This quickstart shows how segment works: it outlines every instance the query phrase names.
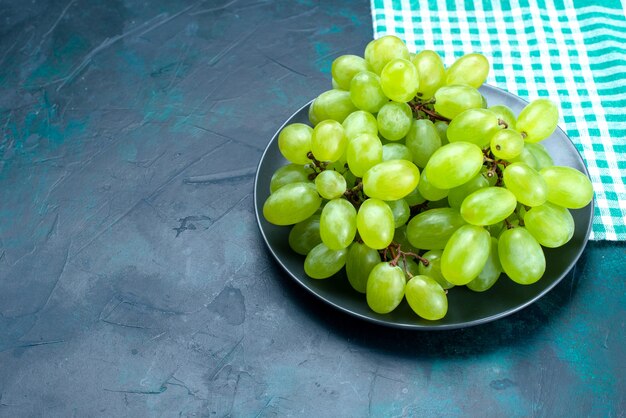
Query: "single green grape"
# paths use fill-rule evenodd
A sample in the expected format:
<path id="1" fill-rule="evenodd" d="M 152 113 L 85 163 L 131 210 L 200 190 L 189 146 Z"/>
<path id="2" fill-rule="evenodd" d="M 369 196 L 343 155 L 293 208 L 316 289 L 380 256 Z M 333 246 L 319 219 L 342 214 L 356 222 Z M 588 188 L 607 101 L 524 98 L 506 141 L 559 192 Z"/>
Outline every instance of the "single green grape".
<path id="1" fill-rule="evenodd" d="M 437 113 L 449 119 L 453 119 L 465 110 L 476 108 L 482 108 L 483 104 L 483 97 L 478 90 L 472 87 L 464 85 L 452 85 L 450 86 L 444 86 L 438 89 L 435 94 L 435 101 L 434 108 Z"/>
<path id="2" fill-rule="evenodd" d="M 412 121 L 412 111 L 407 103 L 387 102 L 380 110 L 377 115 L 378 130 L 383 137 L 391 141 L 396 141 L 405 137 L 409 131 Z"/>
<path id="3" fill-rule="evenodd" d="M 363 176 L 363 191 L 367 196 L 383 200 L 397 200 L 405 197 L 418 185 L 420 174 L 419 170 L 412 162 L 404 160 L 392 160 L 388 161 L 384 161 L 370 168 Z"/>
<path id="4" fill-rule="evenodd" d="M 564 166 L 552 166 L 541 169 L 539 172 L 547 185 L 547 200 L 557 205 L 572 209 L 576 209 L 583 208 L 593 200 L 593 187 L 591 182 L 587 176 L 581 172 L 573 168 Z"/>
<path id="5" fill-rule="evenodd" d="M 350 92 L 342 90 L 333 89 L 322 93 L 316 98 L 312 104 L 313 109 L 312 112 L 317 123 L 313 123 L 316 125 L 320 122 L 329 119 L 334 120 L 340 123 L 351 113 L 356 110 L 357 110 L 351 100 L 350 96 Z"/>
<path id="6" fill-rule="evenodd" d="M 478 174 L 483 164 L 483 154 L 481 149 L 475 144 L 467 142 L 452 142 L 441 147 L 434 152 L 425 167 L 424 170 L 431 184 L 436 187 L 442 189 L 450 189 L 462 185 Z"/>
<path id="7" fill-rule="evenodd" d="M 407 282 L 405 290 L 405 295 L 408 303 L 412 310 L 419 316 L 427 320 L 437 320 L 442 319 L 446 315 L 448 308 L 448 303 L 447 296 L 443 288 L 433 279 L 425 275 L 417 275 Z"/>
<path id="8" fill-rule="evenodd" d="M 347 158 L 347 162 L 351 172 L 357 177 L 362 177 L 366 171 L 382 161 L 383 151 L 383 146 L 377 135 L 367 134 L 362 134 L 351 140 L 348 144 L 346 152 Z"/>
<path id="9" fill-rule="evenodd" d="M 543 177 L 534 169 L 524 163 L 517 162 L 509 165 L 503 170 L 503 180 L 507 189 L 511 191 L 519 202 L 527 206 L 538 206 L 546 202 L 548 195 L 548 187 Z"/>
<path id="10" fill-rule="evenodd" d="M 380 256 L 377 250 L 370 248 L 363 243 L 355 242 L 349 248 L 345 266 L 346 268 L 346 274 L 349 282 L 354 289 L 361 293 L 366 293 L 367 281 L 370 273 L 375 266 L 381 262 Z"/>
<path id="11" fill-rule="evenodd" d="M 524 141 L 520 133 L 512 129 L 503 129 L 498 131 L 491 137 L 490 144 L 490 148 L 495 157 L 501 159 L 510 160 L 520 155 L 524 148 Z"/>
<path id="12" fill-rule="evenodd" d="M 542 246 L 552 248 L 560 247 L 569 242 L 573 235 L 575 227 L 574 219 L 568 209 L 549 202 L 547 202 L 542 205 L 531 208 L 524 216 L 524 223 L 526 228 Z"/>
<path id="13" fill-rule="evenodd" d="M 364 201 L 361 205 L 358 211 L 356 220 L 358 233 L 363 242 L 369 247 L 377 250 L 386 248 L 392 241 L 394 234 L 395 227 L 393 213 L 390 207 L 384 201 L 377 199 L 371 198 Z"/>
<path id="14" fill-rule="evenodd" d="M 499 187 L 486 187 L 475 191 L 466 197 L 463 201 L 460 208 L 461 215 L 466 222 L 473 225 L 491 225 L 502 221 L 512 214 L 517 205 L 517 200 L 514 194 L 505 188 Z"/>
<path id="15" fill-rule="evenodd" d="M 498 253 L 501 264 L 504 271 L 510 279 L 517 283 L 526 285 L 534 283 L 540 279 L 545 271 L 546 263 L 545 257 L 542 249 L 540 245 L 525 227 L 516 227 L 514 228 L 505 230 L 499 237 L 498 246 Z"/>
<path id="16" fill-rule="evenodd" d="M 482 148 L 488 146 L 493 135 L 502 129 L 498 122 L 498 118 L 495 113 L 487 109 L 469 109 L 460 113 L 451 121 L 447 130 L 447 137 L 450 143 L 461 141 L 473 143 Z"/>
<path id="17" fill-rule="evenodd" d="M 294 123 L 286 126 L 281 130 L 278 139 L 278 146 L 281 153 L 291 163 L 304 165 L 310 162 L 310 161 L 307 155 L 311 150 L 311 141 L 313 130 L 310 126 L 300 123 Z"/>
<path id="18" fill-rule="evenodd" d="M 530 103 L 522 110 L 518 116 L 516 124 L 516 129 L 521 133 L 527 143 L 536 143 L 550 136 L 556 128 L 558 123 L 558 109 L 555 103 L 547 99 L 537 99 Z"/>
<path id="19" fill-rule="evenodd" d="M 385 95 L 395 102 L 407 102 L 414 98 L 417 92 L 419 85 L 419 78 L 417 70 L 410 60 L 403 59 L 394 59 L 386 64 L 382 70 L 380 76 L 380 83 Z"/>
<path id="20" fill-rule="evenodd" d="M 346 248 L 352 243 L 356 235 L 357 225 L 356 219 L 357 215 L 356 208 L 345 199 L 340 198 L 329 201 L 322 210 L 320 221 L 320 235 L 322 240 L 329 249 L 338 250 Z"/>
<path id="21" fill-rule="evenodd" d="M 382 150 L 382 161 L 387 161 L 391 160 L 400 159 L 411 161 L 413 160 L 413 156 L 410 149 L 404 144 L 393 142 L 383 145 Z"/>
<path id="22" fill-rule="evenodd" d="M 304 272 L 310 277 L 316 279 L 324 279 L 332 276 L 340 271 L 344 267 L 347 257 L 348 249 L 334 250 L 329 249 L 323 242 L 313 248 L 307 255 L 304 262 Z"/>
<path id="23" fill-rule="evenodd" d="M 465 285 L 475 279 L 483 269 L 489 256 L 490 248 L 490 235 L 484 228 L 473 225 L 464 225 L 455 231 L 446 244 L 441 257 L 441 270 L 445 279 L 456 285 Z"/>
<path id="24" fill-rule="evenodd" d="M 438 208 L 427 210 L 416 215 L 408 222 L 407 227 L 406 234 L 409 241 L 415 248 L 427 250 L 436 249 L 443 249 L 453 233 L 466 223 L 458 211 L 451 208 Z"/>
<path id="25" fill-rule="evenodd" d="M 442 121 L 436 121 L 434 124 L 436 130 L 441 140 L 441 144 L 444 145 L 448 143 L 449 143 L 449 141 L 447 137 L 447 130 L 449 126 L 448 122 Z"/>
<path id="26" fill-rule="evenodd" d="M 349 141 L 362 134 L 367 133 L 373 135 L 378 135 L 378 128 L 376 119 L 370 112 L 359 110 L 348 115 L 342 124 L 344 128 L 346 136 Z"/>
<path id="27" fill-rule="evenodd" d="M 366 299 L 369 307 L 376 313 L 383 314 L 393 311 L 400 303 L 404 296 L 406 283 L 404 274 L 401 268 L 397 266 L 393 266 L 387 262 L 379 262 L 371 271 L 368 277 L 366 292 Z"/>
<path id="28" fill-rule="evenodd" d="M 369 71 L 370 67 L 366 60 L 361 57 L 354 55 L 342 55 L 335 59 L 332 64 L 331 69 L 332 78 L 341 90 L 349 90 L 352 78 L 361 71 Z"/>
<path id="29" fill-rule="evenodd" d="M 525 143 L 524 148 L 533 155 L 537 164 L 535 168 L 536 170 L 540 170 L 544 168 L 553 166 L 554 162 L 552 158 L 545 147 L 542 143 L 529 143 Z"/>
<path id="30" fill-rule="evenodd" d="M 316 189 L 321 196 L 326 199 L 334 199 L 340 197 L 346 191 L 347 185 L 345 178 L 341 174 L 336 171 L 330 170 L 325 170 L 318 174 L 315 179 L 315 183 Z"/>
<path id="31" fill-rule="evenodd" d="M 313 130 L 311 141 L 311 150 L 316 159 L 320 161 L 328 161 L 333 162 L 338 160 L 344 153 L 346 149 L 347 140 L 343 126 L 338 122 L 334 120 L 324 120 L 317 125 Z"/>
<path id="32" fill-rule="evenodd" d="M 417 90 L 417 95 L 422 100 L 427 100 L 433 97 L 436 91 L 445 84 L 445 70 L 443 62 L 440 56 L 435 51 L 429 50 L 423 50 L 410 59 L 417 70 L 419 81 L 419 86 Z"/>
<path id="33" fill-rule="evenodd" d="M 315 213 L 320 206 L 322 201 L 317 192 L 314 183 L 293 183 L 285 185 L 277 190 L 268 197 L 263 206 L 263 214 L 266 220 L 271 223 L 277 225 L 291 225 L 305 220 Z"/>
<path id="34" fill-rule="evenodd" d="M 394 227 L 397 228 L 401 226 L 406 224 L 410 216 L 410 209 L 407 203 L 404 199 L 398 199 L 400 200 L 388 201 L 384 202 L 389 206 L 392 211 L 394 222 Z"/>
<path id="35" fill-rule="evenodd" d="M 446 85 L 467 85 L 477 89 L 486 81 L 489 71 L 489 62 L 485 56 L 477 53 L 473 53 L 464 55 L 455 61 L 446 73 Z"/>
<path id="36" fill-rule="evenodd" d="M 409 130 L 407 133 L 405 142 L 413 157 L 413 163 L 423 169 L 434 152 L 442 146 L 441 139 L 434 124 L 430 120 L 424 119 L 412 120 L 412 122 Z"/>
<path id="37" fill-rule="evenodd" d="M 380 84 L 380 79 L 378 75 L 368 71 L 363 71 L 354 76 L 351 82 L 349 92 L 352 103 L 359 109 L 372 113 L 377 113 L 383 105 L 389 102 L 389 100 L 385 95 Z"/>
<path id="38" fill-rule="evenodd" d="M 516 157 L 508 159 L 509 162 L 514 163 L 523 163 L 527 165 L 533 169 L 539 171 L 539 163 L 533 153 L 529 149 L 526 145 L 528 144 L 526 142 L 520 154 Z"/>
<path id="39" fill-rule="evenodd" d="M 293 226 L 289 234 L 288 241 L 290 247 L 297 253 L 302 255 L 306 255 L 316 246 L 322 242 L 320 235 L 320 214 L 315 214 L 305 220 L 298 223 Z"/>

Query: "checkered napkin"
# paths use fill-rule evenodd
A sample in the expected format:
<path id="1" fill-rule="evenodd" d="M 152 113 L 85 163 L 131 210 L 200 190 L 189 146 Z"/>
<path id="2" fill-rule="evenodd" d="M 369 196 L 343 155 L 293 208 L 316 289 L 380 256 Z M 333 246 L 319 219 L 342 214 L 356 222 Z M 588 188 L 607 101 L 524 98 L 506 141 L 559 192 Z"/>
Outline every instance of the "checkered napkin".
<path id="1" fill-rule="evenodd" d="M 391 33 L 404 39 L 412 52 L 427 49 L 438 51 L 447 66 L 464 53 L 481 52 L 491 61 L 492 69 L 487 82 L 528 100 L 549 96 L 559 104 L 562 112 L 562 126 L 586 162 L 595 191 L 595 210 L 591 240 L 626 240 L 626 14 L 621 0 L 604 0 L 600 2 L 563 0 L 371 0 L 375 39 Z"/>

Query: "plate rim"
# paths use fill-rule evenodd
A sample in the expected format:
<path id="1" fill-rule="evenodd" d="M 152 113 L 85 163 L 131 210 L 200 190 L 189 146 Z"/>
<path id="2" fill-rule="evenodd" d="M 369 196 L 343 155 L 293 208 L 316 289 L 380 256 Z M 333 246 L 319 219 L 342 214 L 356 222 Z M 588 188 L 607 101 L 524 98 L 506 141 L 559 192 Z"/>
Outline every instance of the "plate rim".
<path id="1" fill-rule="evenodd" d="M 268 152 L 282 130 L 296 114 L 309 107 L 315 99 L 312 99 L 290 115 L 276 131 L 268 142 L 261 156 L 257 165 L 255 174 L 253 196 L 255 213 L 257 225 L 267 248 L 284 271 L 302 287 L 319 299 L 339 310 L 347 314 L 377 325 L 399 329 L 419 331 L 441 331 L 459 329 L 472 327 L 495 321 L 504 318 L 520 311 L 539 300 L 560 283 L 570 272 L 579 260 L 587 245 L 592 229 L 595 206 L 595 193 L 589 205 L 590 210 L 585 237 L 575 256 L 560 275 L 550 284 L 535 296 L 520 304 L 499 313 L 461 323 L 430 325 L 413 324 L 392 322 L 364 315 L 358 312 L 353 311 L 329 299 L 318 293 L 292 272 L 283 262 L 272 247 L 267 237 L 261 221 L 262 214 L 259 209 L 258 200 L 258 192 L 259 172 Z M 569 136 L 558 124 L 557 128 L 570 143 L 582 163 L 583 171 L 587 178 L 589 178 L 588 169 L 582 156 Z M 528 101 L 501 88 L 488 84 L 482 84 L 481 89 L 493 89 L 496 93 L 510 96 L 527 104 Z"/>

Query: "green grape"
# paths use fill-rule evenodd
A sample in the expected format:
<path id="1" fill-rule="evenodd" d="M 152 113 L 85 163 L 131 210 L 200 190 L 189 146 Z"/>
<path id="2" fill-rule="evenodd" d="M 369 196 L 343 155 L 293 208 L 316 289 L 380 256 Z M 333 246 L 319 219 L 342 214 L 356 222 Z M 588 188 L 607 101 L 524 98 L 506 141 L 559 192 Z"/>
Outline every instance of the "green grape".
<path id="1" fill-rule="evenodd" d="M 363 134 L 349 141 L 346 152 L 347 162 L 351 172 L 357 177 L 362 177 L 365 173 L 369 169 L 382 161 L 383 146 L 378 136 L 370 134 Z"/>
<path id="2" fill-rule="evenodd" d="M 405 294 L 407 301 L 412 310 L 419 316 L 427 320 L 438 320 L 442 318 L 446 315 L 448 308 L 448 303 L 447 296 L 444 290 L 436 281 L 429 277 L 424 275 L 419 275 L 414 277 L 406 283 Z"/>
<path id="3" fill-rule="evenodd" d="M 420 175 L 419 170 L 412 162 L 404 160 L 391 160 L 379 163 L 368 170 L 363 177 L 363 191 L 367 196 L 383 200 L 397 200 L 405 197 L 417 186 Z"/>
<path id="4" fill-rule="evenodd" d="M 374 43 L 375 45 L 376 40 L 371 40 L 365 47 L 363 56 L 365 60 L 369 62 L 371 59 L 371 54 L 373 49 Z"/>
<path id="5" fill-rule="evenodd" d="M 270 182 L 270 192 L 273 193 L 281 187 L 287 184 L 299 182 L 311 182 L 309 176 L 315 172 L 311 167 L 291 163 L 281 167 L 272 175 Z"/>
<path id="6" fill-rule="evenodd" d="M 465 198 L 472 193 L 480 189 L 485 188 L 489 186 L 488 180 L 484 177 L 482 173 L 479 173 L 467 182 L 461 185 L 454 188 L 450 189 L 447 197 L 450 207 L 459 209 Z"/>
<path id="7" fill-rule="evenodd" d="M 539 171 L 539 164 L 536 158 L 526 145 L 526 142 L 520 154 L 516 157 L 507 160 L 510 162 L 515 163 L 519 162 L 527 164 L 527 165 L 535 170 Z"/>
<path id="8" fill-rule="evenodd" d="M 477 277 L 467 284 L 467 287 L 471 290 L 477 292 L 482 292 L 491 288 L 499 278 L 502 272 L 502 267 L 498 255 L 498 239 L 491 237 L 491 243 L 489 256 L 484 267 Z"/>
<path id="9" fill-rule="evenodd" d="M 449 119 L 453 119 L 462 112 L 469 109 L 478 108 L 482 108 L 483 104 L 483 97 L 478 90 L 472 87 L 464 85 L 454 85 L 450 86 L 445 86 L 438 89 L 435 94 L 435 101 L 434 108 L 437 113 Z"/>
<path id="10" fill-rule="evenodd" d="M 534 156 L 537 163 L 536 170 L 540 170 L 547 167 L 553 166 L 554 162 L 552 158 L 545 147 L 540 143 L 526 143 L 524 147 L 526 149 Z"/>
<path id="11" fill-rule="evenodd" d="M 477 277 L 486 264 L 490 250 L 490 235 L 484 228 L 473 225 L 464 225 L 455 231 L 446 244 L 441 257 L 441 270 L 445 279 L 456 285 L 465 285 Z"/>
<path id="12" fill-rule="evenodd" d="M 379 262 L 371 271 L 368 277 L 366 292 L 366 299 L 369 307 L 376 313 L 383 314 L 393 311 L 400 303 L 403 300 L 406 281 L 404 273 L 400 267 L 394 266 L 387 262 Z"/>
<path id="13" fill-rule="evenodd" d="M 443 62 L 440 56 L 435 52 L 431 50 L 424 50 L 414 56 L 411 60 L 417 70 L 419 81 L 419 87 L 416 93 L 421 100 L 427 100 L 433 97 L 435 93 L 445 82 L 445 70 Z"/>
<path id="14" fill-rule="evenodd" d="M 345 265 L 348 249 L 334 250 L 329 249 L 324 243 L 320 243 L 311 250 L 307 255 L 304 262 L 304 270 L 307 275 L 314 279 L 324 279 L 332 276 L 341 270 L 341 268 Z"/>
<path id="15" fill-rule="evenodd" d="M 503 180 L 507 189 L 511 191 L 519 202 L 527 206 L 539 206 L 546 202 L 548 195 L 548 187 L 543 177 L 535 170 L 524 163 L 519 162 L 508 165 L 503 172 Z"/>
<path id="16" fill-rule="evenodd" d="M 409 60 L 401 59 L 394 59 L 386 64 L 380 74 L 380 84 L 386 96 L 397 102 L 407 102 L 411 100 L 415 97 L 419 84 L 419 80 L 417 71 L 414 65 Z"/>
<path id="17" fill-rule="evenodd" d="M 361 71 L 369 71 L 370 68 L 365 59 L 355 55 L 342 55 L 335 59 L 332 64 L 331 69 L 332 78 L 341 90 L 349 90 L 352 78 Z"/>
<path id="18" fill-rule="evenodd" d="M 469 195 L 464 199 L 460 208 L 461 215 L 466 222 L 473 225 L 491 225 L 502 221 L 512 214 L 518 204 L 515 195 L 510 191 L 505 188 L 499 187 L 486 187 L 475 191 Z"/>
<path id="19" fill-rule="evenodd" d="M 424 170 L 429 180 L 433 186 L 442 189 L 450 189 L 462 185 L 479 173 L 483 163 L 483 154 L 481 149 L 477 145 L 466 142 L 453 142 L 445 145 L 436 150 L 429 160 Z"/>
<path id="20" fill-rule="evenodd" d="M 428 260 L 428 266 L 426 266 L 421 262 L 418 267 L 419 274 L 428 276 L 434 280 L 444 289 L 449 289 L 455 286 L 446 280 L 441 272 L 441 256 L 444 251 L 440 249 L 438 250 L 431 250 L 423 254 L 422 257 Z"/>
<path id="21" fill-rule="evenodd" d="M 413 161 L 417 166 L 421 168 L 425 167 L 429 159 L 436 150 L 442 146 L 441 139 L 434 124 L 430 120 L 424 119 L 412 120 L 410 128 L 406 136 L 406 145 L 413 156 Z"/>
<path id="22" fill-rule="evenodd" d="M 309 121 L 312 126 L 316 126 L 320 121 L 320 120 L 319 116 L 315 113 L 315 100 L 313 100 L 309 106 L 308 113 L 308 117 Z"/>
<path id="23" fill-rule="evenodd" d="M 397 58 L 408 60 L 410 57 L 407 47 L 401 39 L 392 35 L 387 35 L 376 40 L 366 48 L 366 54 L 365 58 L 368 62 L 375 73 L 380 74 L 387 63 Z"/>
<path id="24" fill-rule="evenodd" d="M 278 189 L 268 197 L 263 206 L 263 214 L 266 220 L 271 223 L 277 225 L 291 225 L 305 220 L 315 213 L 320 206 L 322 201 L 317 192 L 314 184 L 301 182 L 288 184 Z"/>
<path id="25" fill-rule="evenodd" d="M 407 203 L 404 199 L 397 200 L 384 202 L 389 206 L 392 211 L 394 222 L 394 227 L 397 228 L 405 224 L 408 220 L 410 216 L 410 209 Z"/>
<path id="26" fill-rule="evenodd" d="M 343 126 L 338 122 L 334 120 L 324 120 L 317 125 L 313 130 L 311 141 L 311 150 L 316 159 L 320 161 L 328 161 L 333 162 L 339 160 L 346 150 L 347 140 Z"/>
<path id="27" fill-rule="evenodd" d="M 366 292 L 368 276 L 374 267 L 381 262 L 380 256 L 377 250 L 367 247 L 364 243 L 355 242 L 349 247 L 346 263 L 346 272 L 348 280 L 352 287 L 357 291 L 364 294 Z"/>
<path id="28" fill-rule="evenodd" d="M 505 225 L 504 220 L 503 222 L 499 222 L 495 224 L 486 226 L 486 228 L 492 237 L 499 237 L 499 236 L 504 229 Z"/>
<path id="29" fill-rule="evenodd" d="M 433 201 L 437 201 L 443 199 L 447 197 L 450 189 L 441 189 L 434 186 L 432 184 L 428 179 L 424 170 L 420 176 L 420 180 L 417 187 L 419 192 L 426 200 Z"/>
<path id="30" fill-rule="evenodd" d="M 488 104 L 487 100 L 485 96 L 482 96 L 482 104 L 481 108 L 484 109 L 488 109 Z"/>
<path id="31" fill-rule="evenodd" d="M 355 75 L 350 84 L 350 98 L 353 104 L 359 109 L 373 113 L 378 112 L 383 105 L 390 100 L 385 95 L 380 84 L 380 79 L 378 75 L 368 71 L 364 71 Z"/>
<path id="32" fill-rule="evenodd" d="M 419 249 L 416 248 L 409 243 L 407 236 L 407 225 L 403 225 L 397 228 L 396 228 L 394 232 L 393 243 L 398 244 L 401 250 L 407 252 L 411 252 L 418 253 Z"/>
<path id="33" fill-rule="evenodd" d="M 325 92 L 319 95 L 312 104 L 314 116 L 317 121 L 315 125 L 324 120 L 331 119 L 341 123 L 351 113 L 356 110 L 357 110 L 353 104 L 350 97 L 350 92 L 341 90 L 334 89 Z"/>
<path id="34" fill-rule="evenodd" d="M 473 143 L 482 148 L 488 146 L 493 135 L 502 129 L 498 123 L 498 119 L 495 113 L 487 109 L 469 109 L 459 114 L 451 121 L 447 130 L 447 137 L 450 143 L 461 141 Z"/>
<path id="35" fill-rule="evenodd" d="M 520 155 L 524 148 L 524 141 L 520 133 L 512 129 L 509 128 L 498 131 L 491 137 L 490 146 L 491 151 L 495 157 L 499 159 L 510 160 Z"/>
<path id="36" fill-rule="evenodd" d="M 320 227 L 320 214 L 315 214 L 305 220 L 298 223 L 293 226 L 289 234 L 288 241 L 290 247 L 297 253 L 302 255 L 306 255 L 317 245 L 322 242 L 319 231 Z"/>
<path id="37" fill-rule="evenodd" d="M 311 142 L 313 130 L 310 126 L 300 123 L 286 125 L 281 131 L 278 138 L 278 146 L 281 153 L 291 163 L 304 165 L 310 162 L 310 159 L 306 156 L 311 150 Z"/>
<path id="38" fill-rule="evenodd" d="M 352 113 L 344 120 L 343 124 L 346 136 L 349 141 L 362 134 L 367 133 L 373 135 L 378 135 L 378 130 L 376 118 L 370 112 L 359 110 Z"/>
<path id="39" fill-rule="evenodd" d="M 394 142 L 383 145 L 382 150 L 382 161 L 386 161 L 398 159 L 404 159 L 402 160 L 412 161 L 413 157 L 410 149 L 406 145 L 399 143 L 392 143 Z"/>
<path id="40" fill-rule="evenodd" d="M 514 228 L 505 230 L 500 236 L 498 244 L 498 253 L 501 264 L 504 271 L 510 279 L 517 283 L 526 285 L 534 283 L 540 279 L 545 271 L 546 263 L 545 257 L 542 249 L 540 245 L 525 227 L 516 227 Z"/>
<path id="41" fill-rule="evenodd" d="M 436 249 L 443 249 L 454 232 L 462 226 L 466 224 L 458 211 L 451 208 L 438 208 L 427 210 L 414 216 L 408 223 L 406 233 L 409 242 L 416 248 L 427 250 Z"/>
<path id="42" fill-rule="evenodd" d="M 357 227 L 359 235 L 363 242 L 369 247 L 377 250 L 386 248 L 392 241 L 394 234 L 394 219 L 392 211 L 388 205 L 382 200 L 370 198 L 364 201 L 359 208 L 357 215 Z"/>
<path id="43" fill-rule="evenodd" d="M 441 140 L 441 144 L 444 145 L 448 143 L 449 143 L 449 141 L 447 137 L 447 130 L 449 126 L 448 122 L 442 121 L 435 121 L 434 125 L 439 136 Z"/>
<path id="44" fill-rule="evenodd" d="M 552 166 L 541 169 L 540 174 L 547 184 L 547 200 L 557 205 L 572 209 L 576 209 L 583 208 L 593 200 L 593 187 L 588 177 L 581 172 L 571 167 L 559 166 Z"/>
<path id="45" fill-rule="evenodd" d="M 331 82 L 332 89 L 345 90 L 347 89 L 342 89 L 334 78 L 333 79 L 332 77 Z"/>
<path id="46" fill-rule="evenodd" d="M 345 178 L 338 172 L 331 170 L 325 170 L 318 174 L 315 179 L 315 185 L 318 192 L 324 199 L 334 199 L 340 197 L 346 191 L 347 185 Z"/>
<path id="47" fill-rule="evenodd" d="M 419 193 L 419 189 L 417 187 L 407 195 L 404 198 L 407 202 L 410 207 L 422 204 L 427 200 Z"/>
<path id="48" fill-rule="evenodd" d="M 504 105 L 495 105 L 488 108 L 497 115 L 498 119 L 502 121 L 506 124 L 508 129 L 512 129 L 515 130 L 516 126 L 516 116 L 514 112 L 508 107 Z"/>
<path id="49" fill-rule="evenodd" d="M 446 72 L 446 85 L 456 85 L 461 84 L 470 86 L 477 89 L 486 81 L 489 71 L 489 61 L 483 55 L 476 53 L 471 53 L 463 56 L 456 60 Z"/>
<path id="50" fill-rule="evenodd" d="M 516 129 L 521 133 L 526 142 L 533 143 L 538 142 L 548 137 L 553 133 L 557 126 L 558 120 L 558 109 L 555 103 L 547 99 L 538 99 L 528 104 L 518 115 L 516 125 Z"/>
<path id="51" fill-rule="evenodd" d="M 575 228 L 575 224 L 572 216 L 568 209 L 548 202 L 545 204 L 531 208 L 524 216 L 524 223 L 526 228 L 540 244 L 545 247 L 554 248 L 559 247 L 565 244 L 572 238 Z"/>
<path id="52" fill-rule="evenodd" d="M 357 228 L 356 221 L 357 212 L 353 205 L 344 199 L 339 198 L 329 201 L 323 208 L 320 221 L 320 235 L 322 240 L 329 249 L 336 250 L 346 248 L 351 244 L 355 237 Z"/>
<path id="53" fill-rule="evenodd" d="M 378 129 L 381 135 L 391 141 L 401 140 L 408 132 L 411 126 L 412 120 L 412 111 L 407 103 L 387 102 L 380 110 L 377 115 Z"/>

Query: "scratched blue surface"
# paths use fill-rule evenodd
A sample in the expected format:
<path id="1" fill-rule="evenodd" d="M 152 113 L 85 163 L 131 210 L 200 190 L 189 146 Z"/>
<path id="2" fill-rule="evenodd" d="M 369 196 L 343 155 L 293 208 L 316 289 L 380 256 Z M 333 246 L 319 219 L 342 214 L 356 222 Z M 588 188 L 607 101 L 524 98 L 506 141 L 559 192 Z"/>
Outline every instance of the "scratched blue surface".
<path id="1" fill-rule="evenodd" d="M 344 53 L 361 53 L 372 35 L 368 2 L 298 1 L 89 1 L 39 2 L 2 1 L 0 9 L 0 416 L 326 416 L 330 417 L 395 416 L 478 416 L 482 417 L 573 416 L 625 416 L 625 244 L 591 242 L 576 268 L 546 298 L 511 317 L 474 328 L 442 333 L 410 333 L 379 327 L 350 318 L 320 303 L 290 281 L 268 255 L 256 226 L 251 192 L 255 167 L 268 140 L 280 124 L 303 104 L 330 86 L 329 71 L 333 58 Z"/>

